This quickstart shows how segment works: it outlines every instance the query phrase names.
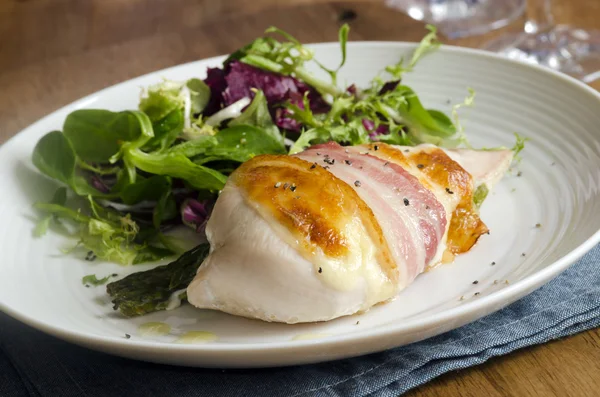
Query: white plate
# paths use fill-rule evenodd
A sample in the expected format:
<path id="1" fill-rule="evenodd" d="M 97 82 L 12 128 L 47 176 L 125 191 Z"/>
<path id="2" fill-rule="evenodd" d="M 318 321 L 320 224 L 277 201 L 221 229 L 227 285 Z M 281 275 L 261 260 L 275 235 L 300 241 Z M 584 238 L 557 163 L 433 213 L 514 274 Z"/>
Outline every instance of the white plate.
<path id="1" fill-rule="evenodd" d="M 134 319 L 124 319 L 112 309 L 103 288 L 83 288 L 81 277 L 92 272 L 101 276 L 115 272 L 121 276 L 146 267 L 124 268 L 108 263 L 90 263 L 59 251 L 73 243 L 54 232 L 39 240 L 32 237 L 35 216 L 30 205 L 37 200 L 47 200 L 56 185 L 36 172 L 29 159 L 35 143 L 45 132 L 60 128 L 67 113 L 80 108 L 105 108 L 117 110 L 137 107 L 140 89 L 165 77 L 178 80 L 203 76 L 207 66 L 220 65 L 221 57 L 190 63 L 143 76 L 98 92 L 61 109 L 34 124 L 0 148 L 0 217 L 4 226 L 0 233 L 0 309 L 25 323 L 70 342 L 117 355 L 156 362 L 209 367 L 245 367 L 286 365 L 316 362 L 363 354 L 411 343 L 455 328 L 502 308 L 549 281 L 600 241 L 600 133 L 600 94 L 580 83 L 557 73 L 504 59 L 480 51 L 447 47 L 425 58 L 404 81 L 415 89 L 427 106 L 450 111 L 449 101 L 461 102 L 470 86 L 477 91 L 476 108 L 462 114 L 466 131 L 476 146 L 513 145 L 515 131 L 530 138 L 517 169 L 505 178 L 482 206 L 482 217 L 491 231 L 471 252 L 458 258 L 455 263 L 424 274 L 392 303 L 380 305 L 366 313 L 325 323 L 297 325 L 270 324 L 187 307 Z M 341 80 L 364 86 L 377 72 L 410 52 L 414 45 L 402 43 L 351 43 Z M 181 333 L 190 330 L 214 332 L 218 340 L 197 346 L 173 343 Z M 173 327 L 168 336 L 150 338 L 137 335 L 137 326 L 148 321 L 164 321 Z M 337 44 L 315 45 L 316 57 L 329 66 L 339 61 Z M 293 340 L 299 335 L 318 335 L 317 339 Z"/>

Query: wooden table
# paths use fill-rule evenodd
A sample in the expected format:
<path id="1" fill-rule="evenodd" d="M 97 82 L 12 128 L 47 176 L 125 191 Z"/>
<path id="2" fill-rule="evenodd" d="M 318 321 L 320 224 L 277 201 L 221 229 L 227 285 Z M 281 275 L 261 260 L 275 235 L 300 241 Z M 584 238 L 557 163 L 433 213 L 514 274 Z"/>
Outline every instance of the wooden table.
<path id="1" fill-rule="evenodd" d="M 321 0 L 251 0 L 1 0 L 0 5 L 0 141 L 5 140 L 42 116 L 78 98 L 118 82 L 149 72 L 181 63 L 230 52 L 262 33 L 267 26 L 276 25 L 295 35 L 304 42 L 332 41 L 336 39 L 339 15 L 350 9 L 357 14 L 352 22 L 351 40 L 395 40 L 418 41 L 423 35 L 423 25 L 383 6 L 383 0 L 336 2 Z M 600 332 L 593 330 L 569 338 L 522 350 L 505 357 L 492 359 L 487 364 L 445 375 L 416 390 L 409 392 L 408 396 L 518 396 L 533 395 L 556 396 L 599 396 L 597 386 L 600 382 Z M 556 21 L 588 29 L 600 28 L 600 0 L 564 0 L 555 5 Z M 452 43 L 476 47 L 493 37 L 493 33 Z M 522 26 L 522 22 L 507 30 L 515 30 Z"/>

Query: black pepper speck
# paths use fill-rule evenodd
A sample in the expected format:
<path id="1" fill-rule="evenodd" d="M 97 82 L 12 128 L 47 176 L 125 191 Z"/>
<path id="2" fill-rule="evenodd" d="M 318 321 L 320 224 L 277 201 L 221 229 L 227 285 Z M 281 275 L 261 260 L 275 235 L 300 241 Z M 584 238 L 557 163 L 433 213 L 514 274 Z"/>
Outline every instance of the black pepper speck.
<path id="1" fill-rule="evenodd" d="M 405 206 L 408 206 L 410 203 L 408 199 L 406 198 L 404 198 L 403 201 Z"/>
<path id="2" fill-rule="evenodd" d="M 86 261 L 94 261 L 96 258 L 96 256 L 93 251 L 88 251 L 88 252 L 85 258 Z"/>
<path id="3" fill-rule="evenodd" d="M 354 183 L 354 184 L 356 187 L 360 187 L 361 186 L 361 182 L 358 180 L 357 179 Z"/>

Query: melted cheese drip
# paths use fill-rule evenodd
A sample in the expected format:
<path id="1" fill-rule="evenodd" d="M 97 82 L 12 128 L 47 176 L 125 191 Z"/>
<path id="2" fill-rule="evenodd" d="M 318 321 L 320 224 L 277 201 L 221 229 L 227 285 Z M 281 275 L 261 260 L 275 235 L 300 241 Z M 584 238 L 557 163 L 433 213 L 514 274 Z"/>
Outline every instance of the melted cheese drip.
<path id="1" fill-rule="evenodd" d="M 186 288 L 178 290 L 171 294 L 168 301 L 167 306 L 165 309 L 166 311 L 173 310 L 181 306 L 181 302 L 182 300 L 179 296 L 186 292 Z"/>

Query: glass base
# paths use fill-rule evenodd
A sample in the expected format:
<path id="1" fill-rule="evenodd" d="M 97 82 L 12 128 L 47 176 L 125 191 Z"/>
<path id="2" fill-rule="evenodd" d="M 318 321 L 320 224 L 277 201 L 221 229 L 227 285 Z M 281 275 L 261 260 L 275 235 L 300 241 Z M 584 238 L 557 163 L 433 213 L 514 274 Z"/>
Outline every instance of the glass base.
<path id="1" fill-rule="evenodd" d="M 537 32 L 532 34 L 524 33 L 508 35 L 504 35 L 487 44 L 484 48 L 490 51 L 497 52 L 509 58 L 533 64 L 545 66 L 557 71 L 561 71 L 588 83 L 600 78 L 600 31 L 586 31 L 561 25 L 541 29 Z"/>
<path id="2" fill-rule="evenodd" d="M 481 34 L 506 26 L 523 14 L 525 9 L 526 0 L 406 0 L 384 0 L 387 6 L 404 12 L 414 19 L 423 21 L 436 25 L 441 32 L 450 39 L 455 39 L 463 37 Z"/>

